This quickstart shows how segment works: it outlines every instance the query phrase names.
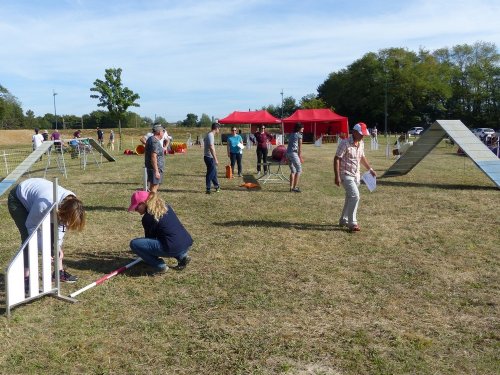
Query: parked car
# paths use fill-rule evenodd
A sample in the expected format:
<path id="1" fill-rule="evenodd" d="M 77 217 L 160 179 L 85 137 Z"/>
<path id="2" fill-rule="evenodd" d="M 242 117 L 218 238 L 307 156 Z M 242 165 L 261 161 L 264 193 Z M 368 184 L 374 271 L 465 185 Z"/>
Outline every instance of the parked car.
<path id="1" fill-rule="evenodd" d="M 408 135 L 411 135 L 416 136 L 421 134 L 424 130 L 424 128 L 422 127 L 413 127 L 408 131 Z"/>

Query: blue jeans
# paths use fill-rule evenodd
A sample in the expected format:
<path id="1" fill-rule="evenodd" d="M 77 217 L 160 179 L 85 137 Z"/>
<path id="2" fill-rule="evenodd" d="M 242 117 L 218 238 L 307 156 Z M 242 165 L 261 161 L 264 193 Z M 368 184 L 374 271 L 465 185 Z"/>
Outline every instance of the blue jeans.
<path id="1" fill-rule="evenodd" d="M 241 164 L 242 158 L 242 154 L 240 153 L 230 153 L 230 157 L 232 173 L 234 176 L 234 167 L 237 162 L 238 170 L 238 175 L 241 175 L 242 169 L 242 162 Z"/>
<path id="2" fill-rule="evenodd" d="M 163 249 L 161 244 L 158 240 L 150 238 L 135 238 L 130 243 L 130 247 L 135 254 L 142 258 L 145 263 L 153 267 L 158 270 L 164 269 L 167 267 L 163 259 L 159 257 L 170 257 Z M 185 257 L 189 249 L 187 249 L 184 253 L 175 258 L 179 261 Z"/>
<path id="3" fill-rule="evenodd" d="M 345 176 L 343 180 L 342 179 L 342 184 L 345 190 L 345 201 L 340 221 L 350 226 L 357 225 L 357 212 L 360 196 L 357 182 L 355 177 L 351 176 Z"/>
<path id="4" fill-rule="evenodd" d="M 207 169 L 206 176 L 206 189 L 208 192 L 211 188 L 211 184 L 212 182 L 215 188 L 219 188 L 219 183 L 217 177 L 217 170 L 214 158 L 204 156 L 204 161 L 206 165 Z"/>

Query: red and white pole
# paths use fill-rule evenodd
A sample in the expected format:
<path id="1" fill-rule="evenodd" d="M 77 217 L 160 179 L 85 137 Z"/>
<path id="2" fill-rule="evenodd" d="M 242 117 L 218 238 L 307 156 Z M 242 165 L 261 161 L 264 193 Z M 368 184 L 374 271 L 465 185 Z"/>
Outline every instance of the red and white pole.
<path id="1" fill-rule="evenodd" d="M 116 275 L 121 273 L 130 268 L 136 264 L 142 261 L 142 258 L 138 258 L 126 265 L 102 277 L 96 281 L 70 294 L 69 297 L 75 298 L 74 297 L 91 288 L 101 284 L 105 281 L 111 278 Z"/>

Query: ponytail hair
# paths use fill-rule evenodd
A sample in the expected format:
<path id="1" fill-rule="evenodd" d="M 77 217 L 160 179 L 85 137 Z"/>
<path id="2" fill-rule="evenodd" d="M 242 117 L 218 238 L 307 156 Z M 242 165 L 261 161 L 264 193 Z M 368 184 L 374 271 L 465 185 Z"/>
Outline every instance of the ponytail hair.
<path id="1" fill-rule="evenodd" d="M 167 208 L 165 201 L 160 197 L 158 193 L 154 192 L 150 192 L 148 197 L 146 201 L 147 211 L 149 213 L 154 217 L 156 221 L 159 221 L 162 216 L 166 214 L 168 209 Z"/>
<path id="2" fill-rule="evenodd" d="M 86 222 L 86 216 L 84 208 L 82 203 L 75 195 L 69 195 L 63 199 L 63 200 L 58 206 L 58 220 L 70 230 L 82 231 L 84 229 Z"/>

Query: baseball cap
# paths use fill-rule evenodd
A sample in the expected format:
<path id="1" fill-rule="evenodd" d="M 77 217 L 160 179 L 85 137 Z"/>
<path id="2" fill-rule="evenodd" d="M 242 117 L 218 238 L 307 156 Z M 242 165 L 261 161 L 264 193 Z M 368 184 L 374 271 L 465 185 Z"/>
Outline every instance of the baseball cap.
<path id="1" fill-rule="evenodd" d="M 138 205 L 146 201 L 149 195 L 149 192 L 142 190 L 137 190 L 139 191 L 134 192 L 131 197 L 131 203 L 128 209 L 129 212 L 134 211 L 135 211 Z"/>
<path id="2" fill-rule="evenodd" d="M 162 124 L 158 123 L 156 124 L 154 124 L 152 130 L 153 132 L 157 132 L 161 130 L 165 130 Z"/>
<path id="3" fill-rule="evenodd" d="M 353 126 L 353 131 L 357 131 L 360 134 L 364 136 L 368 136 L 369 134 L 365 123 L 364 123 L 361 122 Z"/>

